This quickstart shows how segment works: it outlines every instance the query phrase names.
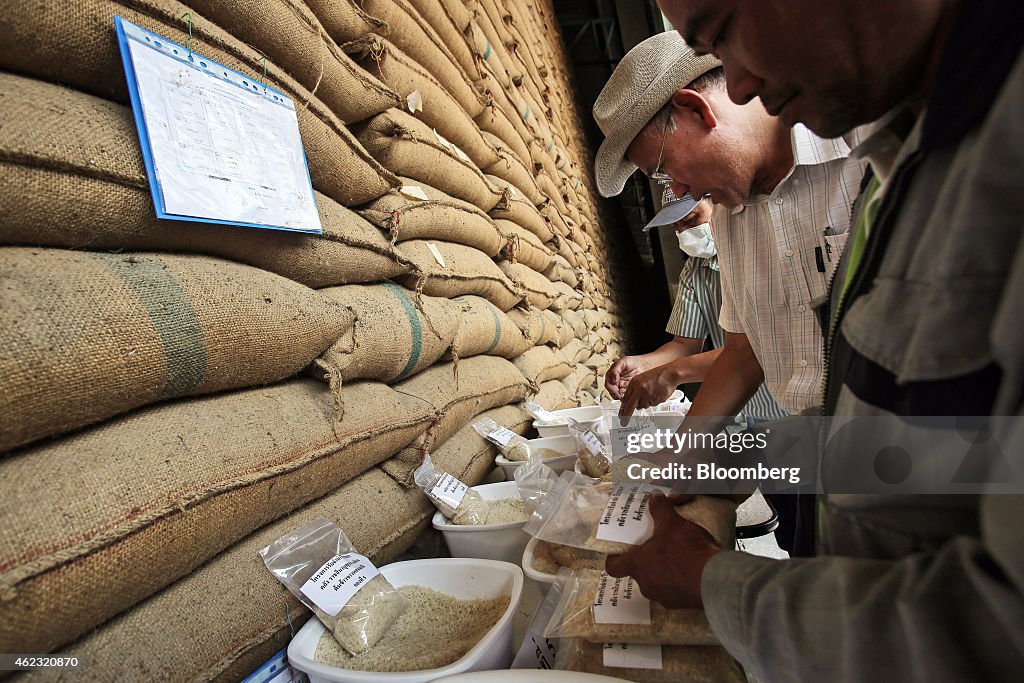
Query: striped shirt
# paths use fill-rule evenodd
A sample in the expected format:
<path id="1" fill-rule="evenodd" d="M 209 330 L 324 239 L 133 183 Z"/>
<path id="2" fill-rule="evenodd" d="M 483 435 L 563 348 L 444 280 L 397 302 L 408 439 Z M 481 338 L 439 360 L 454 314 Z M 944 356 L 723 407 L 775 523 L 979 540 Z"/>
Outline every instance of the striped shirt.
<path id="1" fill-rule="evenodd" d="M 724 346 L 724 333 L 718 322 L 722 301 L 722 296 L 717 255 L 710 258 L 687 258 L 680 274 L 678 290 L 666 330 L 674 336 L 698 339 L 710 338 L 714 349 Z M 787 415 L 773 400 L 763 382 L 741 412 L 744 416 L 759 419 L 778 419 Z"/>
<path id="2" fill-rule="evenodd" d="M 846 240 L 853 203 L 864 171 L 864 163 L 850 157 L 850 148 L 843 139 L 824 140 L 815 136 L 800 124 L 791 129 L 795 166 L 770 195 L 731 211 L 717 206 L 711 225 L 721 263 L 723 303 L 719 322 L 726 331 L 746 334 L 763 371 L 768 389 L 781 407 L 793 415 L 820 403 L 823 372 L 823 335 L 812 306 L 812 301 L 824 298 Z"/>

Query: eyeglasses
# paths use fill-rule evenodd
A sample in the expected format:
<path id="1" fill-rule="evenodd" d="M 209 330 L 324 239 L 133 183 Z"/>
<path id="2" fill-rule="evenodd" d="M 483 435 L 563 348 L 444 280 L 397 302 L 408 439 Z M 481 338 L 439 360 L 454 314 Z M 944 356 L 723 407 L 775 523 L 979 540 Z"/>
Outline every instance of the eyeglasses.
<path id="1" fill-rule="evenodd" d="M 673 181 L 672 176 L 662 170 L 663 155 L 668 133 L 669 133 L 672 121 L 672 110 L 670 106 L 666 117 L 657 165 L 655 170 L 648 176 L 653 180 L 666 187 Z"/>

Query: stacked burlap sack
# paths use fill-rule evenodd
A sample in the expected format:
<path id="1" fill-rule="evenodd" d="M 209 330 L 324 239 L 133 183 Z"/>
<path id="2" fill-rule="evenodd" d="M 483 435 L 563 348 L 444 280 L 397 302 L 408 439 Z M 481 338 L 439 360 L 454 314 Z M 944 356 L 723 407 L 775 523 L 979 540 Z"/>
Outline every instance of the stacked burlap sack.
<path id="1" fill-rule="evenodd" d="M 427 526 L 433 508 L 409 477 L 428 448 L 436 464 L 473 485 L 490 472 L 495 452 L 470 426 L 481 413 L 521 434 L 529 430 L 529 415 L 515 405 L 530 397 L 551 410 L 577 405 L 584 390 L 597 390 L 596 373 L 623 340 L 614 297 L 612 260 L 600 226 L 590 164 L 550 3 L 413 0 L 217 2 L 213 0 L 42 0 L 10 9 L 0 50 L 0 342 L 0 365 L 8 384 L 0 399 L 0 652 L 74 651 L 114 678 L 240 679 L 284 645 L 309 614 L 264 568 L 255 551 L 306 520 L 324 516 L 340 525 L 359 550 L 382 564 L 405 552 Z M 310 235 L 155 219 L 113 26 L 116 15 L 183 45 L 190 13 L 193 51 L 241 72 L 261 76 L 266 55 L 266 83 L 293 99 L 324 235 Z"/>

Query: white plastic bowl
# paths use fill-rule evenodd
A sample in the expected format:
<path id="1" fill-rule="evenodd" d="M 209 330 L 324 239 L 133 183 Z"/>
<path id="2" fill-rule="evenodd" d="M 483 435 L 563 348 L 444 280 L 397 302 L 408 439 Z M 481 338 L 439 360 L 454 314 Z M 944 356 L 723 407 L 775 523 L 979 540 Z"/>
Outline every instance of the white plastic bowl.
<path id="1" fill-rule="evenodd" d="M 556 575 L 543 572 L 537 570 L 533 567 L 534 553 L 539 542 L 537 538 L 531 537 L 524 550 L 522 557 L 522 568 L 527 577 L 539 583 L 550 585 L 554 583 Z"/>
<path id="2" fill-rule="evenodd" d="M 518 564 L 530 536 L 522 530 L 526 521 L 503 524 L 479 525 L 459 525 L 451 524 L 440 511 L 436 511 L 432 519 L 433 527 L 441 531 L 452 556 L 457 557 L 497 560 Z M 486 500 L 493 500 L 505 498 L 519 498 L 518 488 L 513 480 L 471 487 Z"/>
<path id="3" fill-rule="evenodd" d="M 543 463 L 557 473 L 571 469 L 576 458 L 576 446 L 575 441 L 571 436 L 563 435 L 562 436 L 546 437 L 527 440 L 532 449 L 544 448 L 566 454 L 562 457 L 545 459 Z M 495 459 L 495 463 L 501 468 L 507 481 L 512 481 L 515 470 L 525 461 L 512 461 L 499 454 Z"/>
<path id="4" fill-rule="evenodd" d="M 581 407 L 552 411 L 553 416 L 565 422 L 545 423 L 534 420 L 533 425 L 541 437 L 547 437 L 563 435 L 570 435 L 568 427 L 568 417 L 585 424 L 587 428 L 596 432 L 603 416 L 603 410 L 598 406 L 585 406 Z"/>
<path id="5" fill-rule="evenodd" d="M 293 667 L 306 673 L 312 683 L 423 683 L 462 672 L 507 669 L 513 658 L 513 618 L 517 610 L 523 587 L 523 573 L 518 566 L 503 562 L 466 558 L 444 558 L 400 562 L 380 567 L 381 573 L 396 587 L 415 585 L 426 587 L 463 599 L 488 599 L 506 595 L 511 595 L 510 604 L 498 621 L 465 656 L 445 667 L 413 672 L 387 673 L 353 671 L 322 664 L 314 660 L 316 649 L 325 628 L 317 618 L 311 618 L 300 630 L 288 646 L 288 661 Z"/>

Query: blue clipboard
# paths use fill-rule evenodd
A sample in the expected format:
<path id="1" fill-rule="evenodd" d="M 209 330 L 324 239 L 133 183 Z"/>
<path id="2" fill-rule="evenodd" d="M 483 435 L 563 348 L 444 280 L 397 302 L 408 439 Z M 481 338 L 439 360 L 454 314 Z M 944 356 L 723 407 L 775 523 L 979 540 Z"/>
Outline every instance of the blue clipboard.
<path id="1" fill-rule="evenodd" d="M 304 152 L 298 130 L 294 102 L 283 93 L 123 19 L 113 17 L 127 81 L 131 103 L 157 218 L 319 234 L 323 234 Z M 181 114 L 172 110 L 183 103 L 192 110 Z M 177 73 L 173 78 L 157 73 L 161 69 Z M 180 93 L 202 93 L 201 97 L 176 96 Z M 144 73 L 140 76 L 137 61 L 143 62 Z M 152 137 L 151 123 L 159 137 Z M 208 119 L 214 111 L 220 116 Z"/>

